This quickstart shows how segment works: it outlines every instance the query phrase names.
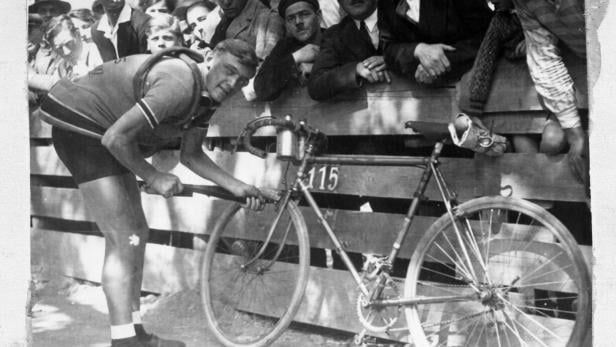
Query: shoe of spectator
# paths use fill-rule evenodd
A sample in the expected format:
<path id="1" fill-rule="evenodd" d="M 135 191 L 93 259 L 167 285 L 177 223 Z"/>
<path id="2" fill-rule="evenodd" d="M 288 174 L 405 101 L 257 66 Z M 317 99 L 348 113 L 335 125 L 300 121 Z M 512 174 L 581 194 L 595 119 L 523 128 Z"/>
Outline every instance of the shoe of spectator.
<path id="1" fill-rule="evenodd" d="M 140 339 L 141 346 L 146 347 L 186 347 L 186 344 L 180 341 L 176 340 L 169 340 L 161 338 L 153 334 L 148 334 Z"/>
<path id="2" fill-rule="evenodd" d="M 507 149 L 507 141 L 505 137 L 494 133 L 489 129 L 477 118 L 473 118 L 463 113 L 459 113 L 453 123 L 450 123 L 448 127 L 454 144 L 460 147 L 467 148 L 479 153 L 491 156 L 501 156 Z"/>

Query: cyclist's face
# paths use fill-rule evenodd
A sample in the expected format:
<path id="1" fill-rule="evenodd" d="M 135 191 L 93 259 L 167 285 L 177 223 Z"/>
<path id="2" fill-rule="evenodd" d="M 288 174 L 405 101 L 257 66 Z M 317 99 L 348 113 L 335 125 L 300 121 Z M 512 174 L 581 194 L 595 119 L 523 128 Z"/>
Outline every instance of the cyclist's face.
<path id="1" fill-rule="evenodd" d="M 288 7 L 285 12 L 285 24 L 287 32 L 296 39 L 301 42 L 307 42 L 313 38 L 320 29 L 319 26 L 319 17 L 312 6 L 306 2 L 297 2 Z"/>
<path id="2" fill-rule="evenodd" d="M 162 50 L 167 48 L 180 46 L 180 40 L 178 36 L 174 33 L 168 29 L 161 29 L 159 30 L 154 30 L 148 37 L 148 47 L 151 53 L 156 53 Z"/>
<path id="3" fill-rule="evenodd" d="M 209 95 L 215 101 L 220 102 L 232 95 L 243 87 L 247 85 L 249 80 L 255 75 L 255 69 L 248 67 L 240 62 L 238 58 L 231 54 L 226 52 L 217 52 L 211 54 L 208 58 L 207 66 L 210 68 L 206 78 L 206 88 Z"/>

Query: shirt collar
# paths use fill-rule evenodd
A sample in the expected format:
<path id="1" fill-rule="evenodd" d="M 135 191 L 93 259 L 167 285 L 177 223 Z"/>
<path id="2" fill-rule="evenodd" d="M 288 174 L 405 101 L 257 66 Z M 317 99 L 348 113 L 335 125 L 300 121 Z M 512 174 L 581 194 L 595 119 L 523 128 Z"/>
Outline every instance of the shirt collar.
<path id="1" fill-rule="evenodd" d="M 114 27 L 110 27 L 109 20 L 107 14 L 104 14 L 101 18 L 97 30 L 103 32 L 109 36 L 113 35 L 118 29 L 120 23 L 130 22 L 131 18 L 132 10 L 128 3 L 125 4 L 119 15 L 118 20 Z"/>
<path id="2" fill-rule="evenodd" d="M 376 9 L 370 16 L 363 20 L 366 24 L 367 29 L 371 32 L 373 32 L 377 24 L 378 16 L 378 9 Z M 354 21 L 359 29 L 360 28 L 361 22 L 360 20 L 354 20 Z"/>

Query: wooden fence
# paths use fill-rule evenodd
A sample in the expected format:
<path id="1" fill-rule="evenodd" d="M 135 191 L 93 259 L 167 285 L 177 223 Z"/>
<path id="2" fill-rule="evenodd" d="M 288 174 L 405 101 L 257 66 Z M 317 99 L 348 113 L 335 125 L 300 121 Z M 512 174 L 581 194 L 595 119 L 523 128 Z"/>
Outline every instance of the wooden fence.
<path id="1" fill-rule="evenodd" d="M 445 88 L 424 88 L 396 77 L 390 85 L 372 86 L 322 103 L 311 100 L 304 89 L 290 89 L 277 101 L 270 103 L 248 103 L 239 94 L 215 113 L 209 130 L 207 147 L 218 144 L 227 149 L 248 120 L 263 114 L 292 114 L 297 119 L 305 118 L 334 139 L 358 142 L 368 139 L 400 139 L 411 152 L 424 145 L 420 137 L 403 128 L 403 122 L 410 120 L 429 123 L 447 123 L 458 110 L 460 96 L 465 94 L 464 83 Z M 102 265 L 104 242 L 82 200 L 81 196 L 70 181 L 68 171 L 59 160 L 51 143 L 49 127 L 32 116 L 31 123 L 31 200 L 33 264 L 42 264 L 64 275 L 99 282 Z M 210 232 L 217 217 L 229 202 L 201 196 L 165 198 L 143 194 L 143 205 L 153 234 L 147 248 L 143 290 L 160 293 L 177 291 L 198 286 L 204 236 Z M 442 158 L 443 173 L 463 201 L 486 194 L 502 194 L 537 200 L 564 202 L 582 210 L 586 209 L 584 188 L 570 173 L 564 155 L 551 157 L 540 154 L 506 154 L 498 159 L 458 153 Z M 418 169 L 399 167 L 338 166 L 338 184 L 334 190 L 315 183 L 315 190 L 322 199 L 332 201 L 325 213 L 349 251 L 357 253 L 385 253 L 395 237 L 394 231 L 403 218 L 395 209 L 369 213 L 343 208 L 336 196 L 344 195 L 347 200 L 362 197 L 380 198 L 393 204 L 407 205 L 420 173 Z M 485 120 L 499 134 L 539 134 L 547 115 L 542 111 L 525 66 L 502 61 L 498 66 Z M 350 276 L 336 269 L 312 266 L 308 287 L 297 321 L 352 332 L 362 330 L 355 316 L 356 290 Z M 285 177 L 285 167 L 271 155 L 262 160 L 244 152 L 232 154 L 215 147 L 207 152 L 218 164 L 242 180 L 258 186 L 277 187 Z M 152 160 L 157 166 L 178 175 L 184 183 L 200 185 L 210 184 L 178 164 L 178 151 L 168 150 L 155 155 Z M 311 212 L 305 214 L 309 228 L 312 248 L 330 248 L 330 241 Z M 436 218 L 433 212 L 423 212 L 414 225 L 402 257 L 409 258 L 411 246 L 423 230 Z M 584 66 L 574 65 L 575 76 L 579 91 L 580 108 L 587 108 Z M 590 224 L 586 223 L 571 232 L 590 236 Z M 427 189 L 428 201 L 438 198 L 434 185 Z M 590 244 L 581 245 L 588 260 L 590 256 Z M 315 175 L 331 172 L 317 168 Z M 273 135 L 264 129 L 259 135 Z"/>

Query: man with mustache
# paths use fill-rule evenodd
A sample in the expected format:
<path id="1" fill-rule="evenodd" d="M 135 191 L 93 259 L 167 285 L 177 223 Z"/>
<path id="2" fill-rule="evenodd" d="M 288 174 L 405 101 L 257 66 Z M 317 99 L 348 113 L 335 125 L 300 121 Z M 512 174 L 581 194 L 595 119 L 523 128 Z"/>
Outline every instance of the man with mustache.
<path id="1" fill-rule="evenodd" d="M 485 0 L 389 0 L 379 2 L 379 10 L 383 15 L 382 28 L 383 41 L 385 41 L 384 52 L 385 61 L 392 71 L 425 84 L 444 84 L 455 80 L 471 68 L 485 32 L 491 20 L 492 13 Z"/>
<path id="2" fill-rule="evenodd" d="M 149 16 L 139 10 L 133 9 L 123 0 L 99 0 L 105 13 L 99 20 L 92 25 L 91 30 L 92 40 L 96 45 L 104 62 L 121 58 L 130 55 L 147 52 L 147 33 Z"/>
<path id="3" fill-rule="evenodd" d="M 267 7 L 259 0 L 215 0 L 222 10 L 221 19 L 216 28 L 209 45 L 213 47 L 219 42 L 225 39 L 233 38 L 243 40 L 249 43 L 255 50 L 260 61 L 263 61 L 269 54 L 278 41 L 284 36 L 284 26 L 280 17 L 272 10 Z"/>
<path id="4" fill-rule="evenodd" d="M 254 80 L 254 88 L 257 100 L 268 101 L 276 99 L 291 82 L 295 81 L 302 85 L 306 82 L 318 54 L 321 41 L 320 16 L 319 4 L 317 0 L 282 0 L 278 7 L 279 14 L 285 21 L 287 36 L 279 41 L 260 67 Z"/>
<path id="5" fill-rule="evenodd" d="M 149 190 L 167 198 L 183 190 L 183 185 L 175 175 L 159 170 L 147 162 L 145 158 L 179 140 L 181 144 L 180 161 L 194 173 L 225 188 L 238 197 L 245 198 L 248 208 L 260 209 L 263 205 L 264 192 L 235 178 L 216 165 L 202 150 L 207 124 L 215 106 L 236 92 L 254 76 L 257 60 L 254 50 L 242 40 L 224 40 L 200 62 L 201 56 L 162 59 L 152 65 L 142 74 L 144 63 L 152 56 L 141 54 L 102 64 L 88 74 L 75 80 L 62 80 L 52 87 L 41 106 L 41 117 L 53 125 L 52 134 L 53 143 L 59 157 L 69 170 L 83 197 L 86 205 L 105 239 L 105 249 L 102 283 L 108 306 L 111 331 L 112 347 L 185 347 L 183 342 L 162 339 L 145 331 L 140 318 L 140 298 L 145 249 L 149 232 L 141 202 L 141 197 L 136 178 L 140 176 Z"/>
<path id="6" fill-rule="evenodd" d="M 308 90 L 311 97 L 316 100 L 322 100 L 330 98 L 344 91 L 360 88 L 365 83 L 377 83 L 390 82 L 390 75 L 382 54 L 382 41 L 380 37 L 381 18 L 377 6 L 377 0 L 339 0 L 340 5 L 348 15 L 339 23 L 326 30 L 324 34 L 322 46 L 313 68 L 308 84 Z"/>

